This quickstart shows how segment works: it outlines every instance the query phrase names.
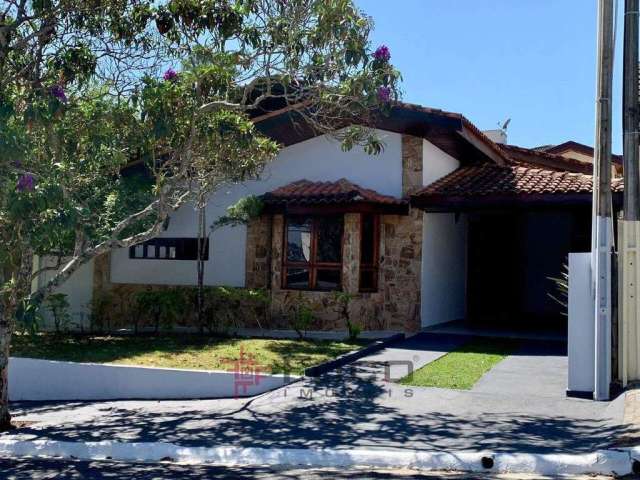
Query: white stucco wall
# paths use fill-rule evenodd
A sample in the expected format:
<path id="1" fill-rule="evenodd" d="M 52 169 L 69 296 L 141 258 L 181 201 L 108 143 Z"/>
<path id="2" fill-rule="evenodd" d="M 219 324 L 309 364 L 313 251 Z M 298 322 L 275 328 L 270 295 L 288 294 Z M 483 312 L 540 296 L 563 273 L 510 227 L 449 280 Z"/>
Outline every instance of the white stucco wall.
<path id="1" fill-rule="evenodd" d="M 423 140 L 423 186 L 427 186 L 450 173 L 460 167 L 460 162 L 455 158 L 440 149 L 427 140 Z"/>
<path id="2" fill-rule="evenodd" d="M 465 215 L 460 215 L 457 219 L 454 213 L 425 213 L 423 217 L 423 244 L 421 310 L 421 319 L 423 327 L 434 325 L 445 322 L 464 318 L 466 311 L 466 242 L 467 220 Z"/>
<path id="3" fill-rule="evenodd" d="M 391 132 L 377 131 L 385 145 L 385 150 L 378 156 L 367 155 L 360 147 L 348 152 L 342 152 L 339 142 L 327 136 L 318 137 L 284 148 L 273 162 L 267 167 L 260 180 L 230 186 L 212 196 L 207 207 L 207 225 L 225 212 L 226 208 L 241 198 L 250 195 L 259 195 L 302 178 L 313 181 L 334 181 L 343 177 L 363 187 L 370 188 L 384 194 L 400 197 L 402 193 L 401 135 Z M 128 259 L 128 250 L 122 249 L 113 253 L 111 259 L 111 281 L 116 283 L 187 285 L 196 283 L 196 261 L 146 260 Z M 244 227 L 220 229 L 211 237 L 209 257 L 205 270 L 205 284 L 210 285 L 243 286 L 245 273 L 245 253 L 246 231 Z M 172 215 L 168 230 L 161 235 L 165 237 L 196 237 L 195 210 L 188 205 Z"/>
<path id="4" fill-rule="evenodd" d="M 69 310 L 71 317 L 72 327 L 77 329 L 81 328 L 87 328 L 89 325 L 89 316 L 91 309 L 93 286 L 93 276 L 94 262 L 91 260 L 83 265 L 67 279 L 68 280 L 53 292 L 66 294 L 70 305 Z M 34 264 L 34 270 L 40 269 L 46 266 L 55 266 L 55 262 L 53 258 L 49 257 L 36 257 Z M 41 311 L 44 321 L 43 329 L 49 329 L 54 327 L 53 318 L 45 304 Z M 53 277 L 54 272 L 50 271 L 45 273 L 39 277 L 38 281 L 34 283 L 34 287 L 44 284 Z"/>
<path id="5" fill-rule="evenodd" d="M 463 318 L 466 310 L 466 241 L 467 223 L 466 216 L 462 215 L 457 218 L 454 213 L 423 213 L 423 241 L 421 291 L 421 321 L 423 327 Z M 460 165 L 459 161 L 425 140 L 423 144 L 423 186 L 428 185 L 457 169 Z"/>

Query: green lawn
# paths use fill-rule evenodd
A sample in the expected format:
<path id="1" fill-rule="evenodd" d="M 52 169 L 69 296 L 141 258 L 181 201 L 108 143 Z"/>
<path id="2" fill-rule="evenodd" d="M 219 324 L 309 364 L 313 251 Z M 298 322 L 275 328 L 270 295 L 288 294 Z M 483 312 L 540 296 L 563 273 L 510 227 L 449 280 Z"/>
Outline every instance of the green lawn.
<path id="1" fill-rule="evenodd" d="M 518 344 L 517 340 L 501 339 L 482 337 L 477 337 L 433 362 L 426 365 L 400 380 L 402 385 L 468 390 L 487 372 L 517 348 Z"/>
<path id="2" fill-rule="evenodd" d="M 352 350 L 363 347 L 361 342 L 335 341 L 313 341 L 309 340 L 213 338 L 194 335 L 128 336 L 59 336 L 44 334 L 32 335 L 14 335 L 11 354 L 15 356 L 81 362 L 106 363 L 192 369 L 230 370 L 234 369 L 234 361 L 239 359 L 241 346 L 245 354 L 245 360 L 252 359 L 263 373 L 282 373 L 288 370 L 292 374 L 302 374 L 306 367 L 313 366 Z"/>

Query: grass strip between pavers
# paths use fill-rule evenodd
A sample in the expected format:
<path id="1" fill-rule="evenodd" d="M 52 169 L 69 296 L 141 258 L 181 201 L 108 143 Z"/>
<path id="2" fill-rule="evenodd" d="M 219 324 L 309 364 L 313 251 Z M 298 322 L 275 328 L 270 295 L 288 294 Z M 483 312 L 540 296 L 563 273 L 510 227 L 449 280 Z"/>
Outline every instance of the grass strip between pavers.
<path id="1" fill-rule="evenodd" d="M 486 373 L 506 357 L 514 352 L 520 343 L 516 340 L 511 339 L 484 337 L 475 337 L 465 344 L 459 347 L 401 379 L 399 383 L 406 386 L 434 387 L 452 389 L 469 390 Z"/>

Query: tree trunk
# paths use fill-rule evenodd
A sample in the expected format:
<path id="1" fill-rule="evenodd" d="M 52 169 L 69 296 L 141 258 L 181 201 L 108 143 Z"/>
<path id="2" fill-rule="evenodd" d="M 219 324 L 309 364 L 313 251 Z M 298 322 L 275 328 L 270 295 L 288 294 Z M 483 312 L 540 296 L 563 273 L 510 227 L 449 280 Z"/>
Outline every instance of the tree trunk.
<path id="1" fill-rule="evenodd" d="M 0 431 L 5 431 L 11 428 L 11 418 L 9 410 L 8 395 L 8 383 L 9 361 L 11 334 L 11 317 L 12 313 L 7 311 L 5 307 L 0 306 Z"/>

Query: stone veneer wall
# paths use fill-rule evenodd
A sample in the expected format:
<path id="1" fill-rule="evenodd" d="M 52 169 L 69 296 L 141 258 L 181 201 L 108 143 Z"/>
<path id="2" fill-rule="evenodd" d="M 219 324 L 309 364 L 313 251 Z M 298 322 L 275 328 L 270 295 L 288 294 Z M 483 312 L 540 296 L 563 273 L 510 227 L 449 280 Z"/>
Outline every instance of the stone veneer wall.
<path id="1" fill-rule="evenodd" d="M 269 285 L 269 280 L 271 272 L 271 240 L 272 228 L 271 215 L 263 215 L 256 219 L 252 219 L 247 226 L 246 256 L 245 275 L 245 288 L 267 288 Z"/>
<path id="2" fill-rule="evenodd" d="M 360 214 L 346 214 L 344 218 L 343 290 L 353 295 L 350 305 L 351 320 L 367 330 L 393 330 L 418 331 L 421 325 L 420 314 L 422 237 L 422 211 L 413 210 L 407 215 L 381 215 L 379 287 L 376 293 L 359 293 Z M 271 247 L 272 256 L 271 271 L 271 311 L 273 327 L 288 327 L 285 314 L 288 306 L 301 298 L 314 309 L 316 323 L 312 329 L 345 329 L 339 315 L 334 293 L 290 290 L 282 289 L 282 267 L 284 219 L 282 215 L 275 215 L 272 222 Z M 403 195 L 407 196 L 422 187 L 422 138 L 402 135 Z"/>
<path id="3" fill-rule="evenodd" d="M 94 262 L 92 321 L 91 328 L 98 331 L 111 331 L 119 329 L 154 329 L 153 319 L 145 312 L 138 311 L 136 304 L 136 296 L 139 292 L 148 291 L 177 290 L 181 291 L 187 304 L 185 310 L 176 320 L 172 327 L 177 327 L 198 330 L 197 311 L 195 296 L 196 286 L 179 286 L 163 285 L 110 283 L 110 254 L 107 253 L 96 258 Z M 270 321 L 270 312 L 267 305 L 257 300 L 252 301 L 248 300 L 239 305 L 236 315 L 229 322 L 228 328 L 241 327 L 254 328 L 265 327 Z M 267 270 L 260 270 L 266 280 L 268 274 Z M 256 262 L 260 265 L 266 262 L 263 260 Z M 164 331 L 167 326 L 160 326 Z"/>
<path id="4" fill-rule="evenodd" d="M 376 293 L 359 293 L 360 223 L 360 214 L 346 214 L 344 223 L 343 276 L 343 290 L 353 295 L 350 305 L 351 320 L 366 330 L 394 330 L 415 331 L 420 328 L 420 296 L 422 225 L 422 215 L 418 211 L 408 215 L 381 215 L 379 287 Z M 284 217 L 276 214 L 273 221 L 271 302 L 272 328 L 289 328 L 286 318 L 287 307 L 301 299 L 310 305 L 315 315 L 315 324 L 310 328 L 319 330 L 346 329 L 338 312 L 338 306 L 333 292 L 302 291 L 282 289 L 282 261 Z"/>

